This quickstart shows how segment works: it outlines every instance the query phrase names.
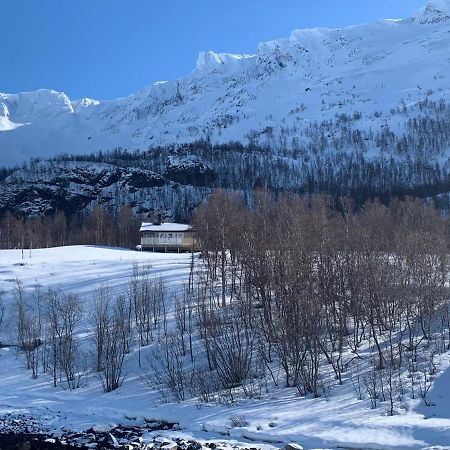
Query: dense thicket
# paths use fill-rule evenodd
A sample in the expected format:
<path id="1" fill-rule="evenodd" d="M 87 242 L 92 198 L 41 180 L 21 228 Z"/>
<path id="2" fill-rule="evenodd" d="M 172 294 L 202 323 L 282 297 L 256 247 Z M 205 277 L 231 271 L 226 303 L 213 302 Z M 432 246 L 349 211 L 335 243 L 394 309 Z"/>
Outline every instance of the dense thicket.
<path id="1" fill-rule="evenodd" d="M 255 376 L 257 361 L 265 374 L 278 384 L 281 372 L 286 386 L 295 386 L 303 394 L 322 395 L 326 390 L 326 380 L 331 370 L 339 383 L 352 378 L 359 397 L 369 398 L 375 408 L 382 399 L 389 402 L 391 415 L 395 404 L 405 393 L 425 397 L 436 369 L 435 356 L 450 348 L 450 294 L 448 285 L 450 265 L 450 222 L 433 208 L 417 200 L 397 201 L 386 207 L 377 202 L 368 203 L 355 214 L 350 200 L 342 201 L 338 213 L 326 197 L 301 198 L 291 194 L 275 202 L 268 192 L 256 193 L 252 210 L 247 209 L 240 197 L 217 192 L 197 212 L 194 221 L 199 234 L 205 270 L 201 272 L 197 295 L 200 300 L 200 326 L 211 369 L 217 372 L 223 386 L 236 386 Z"/>

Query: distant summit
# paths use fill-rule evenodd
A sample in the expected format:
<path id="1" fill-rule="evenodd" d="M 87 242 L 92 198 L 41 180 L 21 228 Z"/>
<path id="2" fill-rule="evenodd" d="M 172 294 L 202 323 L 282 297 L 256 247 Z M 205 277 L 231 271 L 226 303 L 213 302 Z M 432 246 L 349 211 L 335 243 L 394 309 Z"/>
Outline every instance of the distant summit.
<path id="1" fill-rule="evenodd" d="M 415 16 L 415 20 L 423 24 L 434 24 L 450 20 L 450 0 L 430 0 L 426 6 L 418 11 Z"/>

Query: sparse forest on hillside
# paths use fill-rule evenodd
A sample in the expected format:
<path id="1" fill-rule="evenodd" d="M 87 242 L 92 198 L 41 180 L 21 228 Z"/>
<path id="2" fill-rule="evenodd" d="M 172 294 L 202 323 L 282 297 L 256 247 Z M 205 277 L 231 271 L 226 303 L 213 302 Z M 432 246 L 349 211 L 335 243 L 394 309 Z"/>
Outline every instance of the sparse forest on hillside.
<path id="1" fill-rule="evenodd" d="M 414 132 L 400 139 L 388 133 L 383 139 L 392 139 L 389 149 L 377 156 L 370 156 L 370 146 L 366 145 L 365 150 L 355 149 L 351 131 L 338 139 L 328 142 L 327 133 L 317 127 L 316 145 L 323 141 L 324 148 L 313 147 L 285 150 L 281 153 L 267 147 L 245 146 L 238 143 L 216 146 L 203 142 L 172 147 L 156 148 L 143 152 L 122 150 L 83 156 L 67 155 L 48 161 L 34 161 L 19 169 L 14 170 L 0 184 L 0 215 L 8 212 L 21 217 L 49 216 L 59 211 L 64 212 L 68 218 L 91 214 L 95 208 L 102 207 L 115 217 L 123 206 L 130 206 L 136 215 L 145 217 L 156 211 L 162 211 L 167 218 L 183 222 L 189 221 L 195 208 L 216 188 L 244 194 L 246 203 L 251 206 L 252 191 L 258 188 L 266 188 L 278 196 L 288 192 L 299 194 L 328 194 L 337 202 L 340 197 L 352 198 L 357 209 L 367 201 L 377 198 L 387 205 L 393 197 L 413 196 L 428 199 L 443 211 L 450 208 L 450 168 L 448 160 L 437 156 L 432 145 L 438 136 L 430 124 L 427 132 L 420 132 L 420 139 L 414 144 Z M 409 150 L 405 153 L 402 149 L 405 144 Z M 447 129 L 443 124 L 440 129 Z"/>
<path id="2" fill-rule="evenodd" d="M 49 160 L 35 159 L 15 169 L 7 168 L 0 170 L 0 215 L 9 211 L 17 217 L 48 216 L 62 210 L 70 218 L 85 213 L 90 213 L 99 205 L 116 216 L 123 205 L 130 205 L 137 215 L 148 215 L 157 210 L 164 212 L 166 217 L 179 221 L 190 221 L 193 209 L 215 189 L 244 193 L 248 205 L 254 188 L 266 188 L 278 195 L 288 192 L 300 194 L 329 194 L 336 201 L 341 197 L 351 197 L 358 209 L 368 200 L 377 198 L 387 205 L 392 197 L 412 196 L 429 199 L 439 208 L 447 211 L 450 207 L 450 164 L 447 153 L 450 143 L 450 109 L 447 103 L 434 101 L 431 90 L 424 99 L 414 106 L 401 105 L 391 110 L 388 116 L 376 112 L 369 117 L 370 126 L 364 123 L 361 112 L 335 114 L 334 119 L 311 122 L 306 128 L 288 127 L 281 129 L 280 135 L 273 135 L 270 127 L 259 133 L 249 133 L 249 144 L 234 142 L 218 145 L 205 141 L 151 148 L 145 151 L 133 151 L 120 148 L 88 155 L 62 155 Z"/>

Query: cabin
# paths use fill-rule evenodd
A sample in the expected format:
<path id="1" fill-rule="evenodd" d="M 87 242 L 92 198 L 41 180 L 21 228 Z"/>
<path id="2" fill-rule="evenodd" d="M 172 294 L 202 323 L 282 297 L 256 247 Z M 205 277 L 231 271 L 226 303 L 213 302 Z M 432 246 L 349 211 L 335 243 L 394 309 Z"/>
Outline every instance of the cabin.
<path id="1" fill-rule="evenodd" d="M 196 233 L 192 226 L 186 224 L 174 223 L 166 223 L 159 220 L 155 222 L 143 222 L 140 229 L 141 241 L 141 251 L 179 252 L 196 251 L 197 249 Z"/>

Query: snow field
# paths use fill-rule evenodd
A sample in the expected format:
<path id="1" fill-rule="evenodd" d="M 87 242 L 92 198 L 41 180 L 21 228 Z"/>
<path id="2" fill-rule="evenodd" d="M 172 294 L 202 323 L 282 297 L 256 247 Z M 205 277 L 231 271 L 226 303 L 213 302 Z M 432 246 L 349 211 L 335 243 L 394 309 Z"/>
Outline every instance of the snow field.
<path id="1" fill-rule="evenodd" d="M 179 403 L 161 403 L 160 395 L 142 382 L 143 370 L 138 366 L 136 351 L 127 356 L 125 368 L 126 382 L 117 390 L 107 394 L 103 393 L 100 381 L 95 375 L 91 375 L 86 386 L 73 391 L 52 388 L 50 377 L 42 374 L 34 381 L 26 369 L 24 357 L 11 349 L 0 349 L 0 414 L 13 411 L 30 414 L 40 418 L 49 427 L 81 430 L 92 426 L 105 427 L 120 423 L 139 423 L 147 419 L 163 419 L 179 423 L 182 428 L 178 435 L 192 438 L 264 443 L 268 446 L 282 446 L 285 442 L 296 441 L 308 448 L 334 448 L 337 444 L 360 448 L 425 448 L 431 446 L 445 446 L 450 444 L 450 408 L 448 404 L 448 392 L 450 357 L 447 353 L 440 359 L 439 372 L 429 399 L 437 406 L 428 408 L 419 400 L 410 400 L 406 409 L 391 417 L 387 416 L 383 408 L 372 410 L 367 401 L 358 401 L 348 378 L 343 386 L 332 386 L 328 396 L 316 399 L 300 397 L 294 388 L 272 390 L 260 400 L 241 400 L 231 407 L 214 404 L 199 405 L 194 399 Z M 77 293 L 87 307 L 93 292 L 97 287 L 107 284 L 116 293 L 124 292 L 135 263 L 148 267 L 152 276 L 163 277 L 170 292 L 178 292 L 189 274 L 190 254 L 158 254 L 85 246 L 70 247 L 34 250 L 24 252 L 23 257 L 20 250 L 0 250 L 0 288 L 5 292 L 4 299 L 8 310 L 13 300 L 13 287 L 15 280 L 20 279 L 26 292 L 31 292 L 35 287 L 59 289 L 67 293 Z M 248 423 L 244 428 L 232 428 L 229 421 L 232 415 L 242 416 Z M 88 333 L 87 322 L 83 322 L 80 332 Z M 6 330 L 2 337 L 9 337 Z"/>

